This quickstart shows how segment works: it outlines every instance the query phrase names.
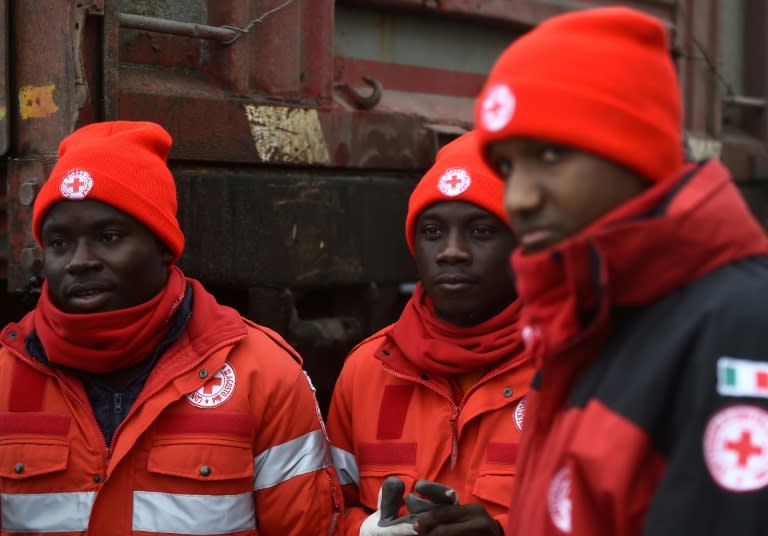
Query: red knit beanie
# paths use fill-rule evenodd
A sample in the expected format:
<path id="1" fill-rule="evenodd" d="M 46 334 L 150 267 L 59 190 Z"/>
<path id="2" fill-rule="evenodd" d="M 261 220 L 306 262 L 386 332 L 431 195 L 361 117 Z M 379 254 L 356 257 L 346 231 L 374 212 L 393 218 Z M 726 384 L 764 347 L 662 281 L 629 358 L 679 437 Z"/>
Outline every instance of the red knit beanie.
<path id="1" fill-rule="evenodd" d="M 635 10 L 623 7 L 605 7 L 572 12 L 549 19 L 515 41 L 503 52 L 492 69 L 476 105 L 475 120 L 483 153 L 491 142 L 514 137 L 525 137 L 554 142 L 586 151 L 623 165 L 652 181 L 659 181 L 677 172 L 683 163 L 680 88 L 671 56 L 667 31 L 659 20 Z"/>
<path id="2" fill-rule="evenodd" d="M 459 137 L 446 145 L 438 152 L 435 163 L 425 174 L 412 192 L 409 201 L 405 230 L 406 239 L 411 253 L 414 254 L 414 240 L 416 220 L 421 212 L 430 205 L 442 201 L 462 201 L 474 204 L 488 211 L 504 222 L 510 224 L 503 205 L 503 184 L 482 159 L 477 150 L 477 134 L 473 131 Z"/>
<path id="3" fill-rule="evenodd" d="M 49 177 L 36 198 L 33 210 L 33 231 L 38 244 L 42 245 L 41 230 L 44 217 L 51 206 L 63 201 L 96 200 L 117 208 L 144 224 L 170 249 L 177 260 L 184 248 L 184 237 L 176 217 L 177 205 L 175 182 L 165 162 L 172 143 L 170 135 L 158 124 L 147 122 L 115 121 L 91 124 L 77 130 L 64 139 L 59 146 L 58 160 Z"/>

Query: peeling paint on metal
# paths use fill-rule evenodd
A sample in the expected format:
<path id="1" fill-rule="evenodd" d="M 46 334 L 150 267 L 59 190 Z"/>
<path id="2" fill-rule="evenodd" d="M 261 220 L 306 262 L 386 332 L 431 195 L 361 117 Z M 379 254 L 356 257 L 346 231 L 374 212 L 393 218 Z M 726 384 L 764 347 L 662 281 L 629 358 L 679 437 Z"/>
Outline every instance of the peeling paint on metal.
<path id="1" fill-rule="evenodd" d="M 56 89 L 54 84 L 40 86 L 24 86 L 19 89 L 19 107 L 21 119 L 44 118 L 56 113 L 59 109 L 53 98 L 53 94 Z"/>
<path id="2" fill-rule="evenodd" d="M 288 163 L 330 164 L 330 158 L 316 109 L 302 109 L 272 106 L 245 105 L 245 110 L 250 129 L 259 158 L 265 162 Z"/>
<path id="3" fill-rule="evenodd" d="M 720 158 L 722 151 L 722 141 L 711 137 L 688 134 L 687 139 L 688 148 L 691 158 L 697 161 L 709 158 Z"/>

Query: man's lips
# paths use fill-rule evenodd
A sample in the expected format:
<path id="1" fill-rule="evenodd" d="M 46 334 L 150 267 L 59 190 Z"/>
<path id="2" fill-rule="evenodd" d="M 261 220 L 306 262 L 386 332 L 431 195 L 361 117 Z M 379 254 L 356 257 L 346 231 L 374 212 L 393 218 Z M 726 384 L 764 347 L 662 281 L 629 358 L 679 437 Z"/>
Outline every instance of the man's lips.
<path id="1" fill-rule="evenodd" d="M 553 229 L 547 228 L 535 228 L 518 233 L 520 247 L 525 251 L 529 252 L 542 250 L 554 244 L 559 240 L 559 236 Z"/>
<path id="2" fill-rule="evenodd" d="M 446 290 L 459 290 L 474 284 L 475 280 L 468 276 L 461 274 L 444 274 L 435 277 L 433 281 L 435 285 Z"/>
<path id="3" fill-rule="evenodd" d="M 71 286 L 66 290 L 65 295 L 68 298 L 87 298 L 102 294 L 109 291 L 110 287 L 105 284 L 97 284 L 92 283 L 88 284 L 75 284 Z"/>

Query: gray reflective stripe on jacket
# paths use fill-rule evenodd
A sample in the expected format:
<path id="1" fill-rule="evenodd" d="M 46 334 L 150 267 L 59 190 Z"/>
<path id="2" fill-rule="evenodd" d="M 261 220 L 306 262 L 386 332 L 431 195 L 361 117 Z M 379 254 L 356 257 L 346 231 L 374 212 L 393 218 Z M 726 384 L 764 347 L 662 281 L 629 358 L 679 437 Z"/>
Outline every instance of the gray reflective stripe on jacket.
<path id="1" fill-rule="evenodd" d="M 252 492 L 233 495 L 200 495 L 165 493 L 148 491 L 134 491 L 132 525 L 134 531 L 195 535 L 228 533 L 255 529 L 255 512 Z M 75 532 L 87 530 L 96 492 L 62 492 L 41 494 L 1 494 L 2 530 L 9 532 Z M 328 467 L 330 456 L 326 437 L 322 430 L 318 429 L 262 452 L 254 460 L 253 490 L 269 488 L 297 476 Z"/>
<path id="2" fill-rule="evenodd" d="M 329 456 L 328 445 L 325 435 L 322 430 L 318 429 L 286 442 L 272 447 L 259 454 L 254 460 L 254 490 L 260 490 L 274 486 L 297 476 L 324 468 L 329 465 Z"/>
<path id="3" fill-rule="evenodd" d="M 252 492 L 232 495 L 197 495 L 136 491 L 133 495 L 133 508 L 132 529 L 136 531 L 193 535 L 222 534 L 255 529 L 255 518 Z"/>
<path id="4" fill-rule="evenodd" d="M 80 532 L 87 531 L 91 512 L 95 498 L 95 492 L 69 492 L 63 493 L 28 494 L 0 494 L 0 507 L 2 511 L 2 530 L 8 532 Z"/>
<path id="5" fill-rule="evenodd" d="M 359 486 L 359 471 L 355 456 L 351 453 L 337 447 L 331 447 L 333 461 L 339 478 L 340 484 L 344 485 L 349 484 L 354 484 Z"/>

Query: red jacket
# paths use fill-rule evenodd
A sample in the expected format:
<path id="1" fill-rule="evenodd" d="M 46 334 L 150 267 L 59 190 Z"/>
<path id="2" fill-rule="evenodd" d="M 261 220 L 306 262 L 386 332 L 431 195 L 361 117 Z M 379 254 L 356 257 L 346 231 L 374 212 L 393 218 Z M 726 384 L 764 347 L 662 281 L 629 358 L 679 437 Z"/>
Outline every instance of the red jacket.
<path id="1" fill-rule="evenodd" d="M 349 536 L 357 536 L 362 522 L 376 508 L 378 490 L 387 475 L 395 475 L 405 481 L 407 493 L 418 478 L 437 481 L 455 488 L 461 503 L 480 503 L 504 526 L 515 472 L 520 429 L 523 422 L 524 400 L 532 374 L 531 362 L 510 359 L 486 374 L 468 391 L 459 405 L 455 403 L 447 379 L 422 375 L 402 354 L 387 335 L 391 327 L 381 331 L 360 344 L 349 355 L 335 387 L 328 419 L 328 427 L 336 467 L 344 489 L 346 515 L 344 532 Z"/>
<path id="2" fill-rule="evenodd" d="M 195 281 L 192 315 L 184 332 L 161 356 L 140 394 L 114 436 L 111 448 L 107 448 L 80 380 L 41 363 L 25 353 L 24 342 L 32 326 L 30 314 L 17 324 L 9 324 L 0 335 L 0 506 L 2 510 L 2 536 L 20 533 L 39 535 L 157 535 L 172 534 L 285 535 L 332 534 L 339 513 L 340 495 L 328 451 L 325 433 L 310 384 L 295 353 L 277 334 L 240 318 L 234 311 L 221 306 Z"/>
<path id="3" fill-rule="evenodd" d="M 736 357 L 743 371 L 752 366 L 768 366 L 768 336 L 764 325 L 768 312 L 768 241 L 762 228 L 752 217 L 725 169 L 713 160 L 676 181 L 659 184 L 580 233 L 545 252 L 531 255 L 515 254 L 513 261 L 520 293 L 526 304 L 523 313 L 527 344 L 539 367 L 528 402 L 528 417 L 521 447 L 520 471 L 512 501 L 508 534 L 519 536 L 646 536 L 764 534 L 768 527 L 764 506 L 768 500 L 768 472 L 768 457 L 751 456 L 758 452 L 768 454 L 768 398 L 719 392 L 721 364 Z M 747 438 L 759 443 L 739 453 Z"/>

